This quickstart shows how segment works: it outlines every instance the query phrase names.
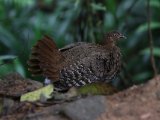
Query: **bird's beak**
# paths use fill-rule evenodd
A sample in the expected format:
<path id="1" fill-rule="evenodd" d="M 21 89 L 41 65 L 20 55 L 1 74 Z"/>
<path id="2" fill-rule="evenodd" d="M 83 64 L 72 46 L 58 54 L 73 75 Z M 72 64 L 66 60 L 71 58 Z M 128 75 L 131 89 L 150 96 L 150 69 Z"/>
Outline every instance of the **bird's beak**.
<path id="1" fill-rule="evenodd" d="M 123 35 L 122 35 L 118 38 L 123 39 L 127 39 L 127 37 Z"/>

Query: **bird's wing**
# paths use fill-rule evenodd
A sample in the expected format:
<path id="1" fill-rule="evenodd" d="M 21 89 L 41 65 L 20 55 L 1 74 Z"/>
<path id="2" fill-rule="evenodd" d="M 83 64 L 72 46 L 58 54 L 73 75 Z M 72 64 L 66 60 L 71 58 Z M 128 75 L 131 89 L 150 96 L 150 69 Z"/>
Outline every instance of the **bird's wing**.
<path id="1" fill-rule="evenodd" d="M 58 50 L 62 52 L 63 52 L 73 48 L 79 46 L 87 44 L 88 43 L 82 42 L 76 42 L 78 43 L 73 43 L 65 46 L 62 48 Z"/>
<path id="2" fill-rule="evenodd" d="M 96 75 L 103 79 L 107 82 L 108 80 L 108 82 L 112 80 L 117 74 L 119 72 L 121 63 L 120 62 L 120 53 L 115 50 L 116 51 L 107 51 L 95 52 L 93 56 L 94 56 L 94 58 L 91 62 L 92 69 Z"/>
<path id="3" fill-rule="evenodd" d="M 32 48 L 32 50 L 30 58 L 28 62 L 29 67 L 29 71 L 31 71 L 32 75 L 42 75 L 48 78 L 49 79 L 54 80 L 58 80 L 59 78 L 59 72 L 62 66 L 64 61 L 64 57 L 63 56 L 59 51 L 54 42 L 50 37 L 46 36 L 44 36 L 44 38 L 38 41 L 36 45 Z"/>

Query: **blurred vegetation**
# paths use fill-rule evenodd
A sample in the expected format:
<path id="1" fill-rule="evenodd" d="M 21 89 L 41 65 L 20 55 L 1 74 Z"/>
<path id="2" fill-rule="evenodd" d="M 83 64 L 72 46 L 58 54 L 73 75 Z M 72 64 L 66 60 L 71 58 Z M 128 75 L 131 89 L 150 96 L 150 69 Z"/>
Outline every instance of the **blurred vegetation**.
<path id="1" fill-rule="evenodd" d="M 0 75 L 2 76 L 10 72 L 16 71 L 23 75 L 23 76 L 30 77 L 30 74 L 27 70 L 27 66 L 26 62 L 29 56 L 31 48 L 36 42 L 39 39 L 45 34 L 49 35 L 53 37 L 58 47 L 62 47 L 67 44 L 74 42 L 80 41 L 95 42 L 99 42 L 102 38 L 103 34 L 108 31 L 116 30 L 120 31 L 126 35 L 128 39 L 120 42 L 119 45 L 122 49 L 123 59 L 123 67 L 120 78 L 121 82 L 125 87 L 134 84 L 138 84 L 143 82 L 147 80 L 153 76 L 153 71 L 150 60 L 150 49 L 148 37 L 147 8 L 147 0 L 1 0 L 0 3 L 0 71 Z M 150 4 L 152 16 L 151 17 L 151 29 L 153 34 L 154 46 L 154 55 L 156 62 L 156 66 L 158 70 L 160 70 L 160 66 L 159 62 L 160 58 L 160 14 L 156 11 L 160 11 L 160 0 L 151 0 Z"/>

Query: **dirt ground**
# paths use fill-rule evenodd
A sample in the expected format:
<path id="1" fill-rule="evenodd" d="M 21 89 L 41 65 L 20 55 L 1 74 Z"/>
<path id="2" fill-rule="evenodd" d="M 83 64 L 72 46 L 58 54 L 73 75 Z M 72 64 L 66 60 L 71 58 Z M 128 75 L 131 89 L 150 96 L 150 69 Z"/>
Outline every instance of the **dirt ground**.
<path id="1" fill-rule="evenodd" d="M 130 88 L 129 89 L 107 97 L 107 108 L 108 110 L 103 114 L 101 116 L 99 120 L 160 120 L 160 76 L 157 76 L 157 77 L 151 80 L 147 83 L 142 85 L 136 86 L 134 86 Z"/>
<path id="2" fill-rule="evenodd" d="M 45 105 L 44 105 L 40 103 L 32 104 L 34 103 L 16 103 L 17 107 L 18 108 L 14 109 L 10 108 L 8 114 L 2 115 L 0 119 L 3 120 L 54 120 L 52 119 L 59 120 L 160 120 L 160 76 L 157 76 L 157 77 L 150 80 L 146 83 L 141 85 L 136 86 L 132 86 L 132 87 L 128 89 L 117 93 L 113 95 L 107 96 L 100 95 L 96 96 L 90 96 L 73 100 L 69 102 L 63 102 L 55 104 Z"/>

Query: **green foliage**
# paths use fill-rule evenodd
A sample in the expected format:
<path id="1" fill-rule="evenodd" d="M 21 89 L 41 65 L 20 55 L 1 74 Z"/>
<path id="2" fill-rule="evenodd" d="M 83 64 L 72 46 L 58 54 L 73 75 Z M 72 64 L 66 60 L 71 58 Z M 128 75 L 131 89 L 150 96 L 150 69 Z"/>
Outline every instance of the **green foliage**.
<path id="1" fill-rule="evenodd" d="M 91 83 L 93 84 L 89 84 L 81 87 L 77 89 L 78 94 L 83 95 L 91 94 L 92 95 L 103 95 L 101 94 L 106 95 L 110 95 L 115 93 L 119 91 L 115 88 L 115 87 L 110 84 L 102 83 Z"/>
<path id="2" fill-rule="evenodd" d="M 36 41 L 46 34 L 53 37 L 58 47 L 62 47 L 67 44 L 74 42 L 80 41 L 95 42 L 99 42 L 102 38 L 103 34 L 108 31 L 114 30 L 118 30 L 125 34 L 128 39 L 120 42 L 119 44 L 122 49 L 123 59 L 125 65 L 121 73 L 121 80 L 125 86 L 141 83 L 145 81 L 153 76 L 153 72 L 152 67 L 150 61 L 150 56 L 148 34 L 147 11 L 146 6 L 148 1 L 140 0 L 118 0 L 120 1 L 112 0 L 34 0 L 4 0 L 0 2 L 0 64 L 6 64 L 0 66 L 0 75 L 4 75 L 8 72 L 17 71 L 26 76 L 29 77 L 30 75 L 27 70 L 27 65 L 26 63 L 29 56 L 30 51 L 31 47 L 36 43 Z M 159 49 L 160 43 L 159 38 L 160 23 L 159 21 L 160 17 L 158 12 L 156 12 L 160 10 L 160 0 L 151 0 L 150 3 L 152 14 L 151 31 L 152 29 L 154 44 L 154 55 L 156 59 L 156 65 L 159 71 L 160 68 L 159 59 Z M 14 60 L 13 56 L 17 56 Z"/>
<path id="3" fill-rule="evenodd" d="M 156 57 L 160 57 L 160 47 L 154 47 L 153 51 L 153 55 Z M 143 55 L 148 55 L 149 57 L 150 53 L 150 48 L 147 48 L 141 51 L 142 56 Z"/>

